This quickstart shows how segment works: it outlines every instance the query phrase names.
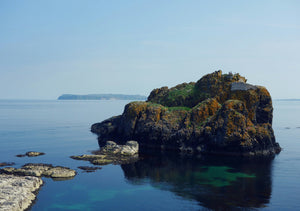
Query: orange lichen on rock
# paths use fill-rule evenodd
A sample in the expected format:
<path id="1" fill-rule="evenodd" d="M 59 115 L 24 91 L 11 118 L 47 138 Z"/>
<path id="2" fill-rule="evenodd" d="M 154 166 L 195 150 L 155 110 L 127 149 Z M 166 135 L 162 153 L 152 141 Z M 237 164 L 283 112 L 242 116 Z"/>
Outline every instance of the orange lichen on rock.
<path id="1" fill-rule="evenodd" d="M 123 115 L 127 118 L 136 118 L 140 113 L 145 111 L 147 107 L 147 103 L 145 102 L 134 102 L 127 104 L 124 110 L 124 111 Z"/>
<path id="2" fill-rule="evenodd" d="M 194 107 L 191 112 L 191 120 L 198 124 L 199 123 L 203 122 L 205 120 L 210 116 L 214 115 L 221 107 L 221 106 L 214 98 L 210 98 L 206 100 L 205 100 Z"/>

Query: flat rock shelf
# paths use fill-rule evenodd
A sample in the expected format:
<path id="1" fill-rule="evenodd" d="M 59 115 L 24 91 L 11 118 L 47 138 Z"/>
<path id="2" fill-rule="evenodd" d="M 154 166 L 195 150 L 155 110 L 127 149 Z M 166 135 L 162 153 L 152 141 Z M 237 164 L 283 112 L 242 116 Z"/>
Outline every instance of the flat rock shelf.
<path id="1" fill-rule="evenodd" d="M 20 176 L 10 175 L 0 174 L 0 210 L 5 211 L 15 211 L 24 210 L 30 207 L 33 201 L 35 200 L 37 192 L 43 183 L 42 179 L 37 177 L 29 176 Z"/>

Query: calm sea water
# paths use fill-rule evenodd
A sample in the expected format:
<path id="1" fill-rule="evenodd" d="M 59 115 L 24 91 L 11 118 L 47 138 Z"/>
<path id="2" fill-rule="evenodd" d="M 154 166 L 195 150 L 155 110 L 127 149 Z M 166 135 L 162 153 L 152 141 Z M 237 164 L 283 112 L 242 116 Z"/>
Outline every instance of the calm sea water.
<path id="1" fill-rule="evenodd" d="M 0 100 L 0 162 L 15 162 L 17 168 L 29 162 L 38 163 L 47 163 L 69 167 L 77 170 L 78 174 L 74 179 L 61 181 L 44 178 L 45 184 L 41 189 L 36 201 L 31 210 L 211 210 L 300 210 L 300 101 L 274 101 L 274 115 L 273 126 L 277 140 L 283 148 L 282 152 L 273 159 L 263 160 L 251 160 L 211 156 L 191 157 L 182 157 L 172 154 L 146 155 L 136 163 L 124 165 L 108 165 L 93 173 L 86 173 L 76 167 L 81 166 L 91 166 L 88 162 L 73 160 L 68 157 L 74 155 L 86 154 L 98 149 L 97 137 L 90 132 L 91 124 L 122 113 L 124 106 L 129 101 L 34 101 Z M 26 157 L 18 158 L 16 154 L 23 154 L 28 151 L 41 151 L 47 154 L 43 156 L 30 158 Z"/>

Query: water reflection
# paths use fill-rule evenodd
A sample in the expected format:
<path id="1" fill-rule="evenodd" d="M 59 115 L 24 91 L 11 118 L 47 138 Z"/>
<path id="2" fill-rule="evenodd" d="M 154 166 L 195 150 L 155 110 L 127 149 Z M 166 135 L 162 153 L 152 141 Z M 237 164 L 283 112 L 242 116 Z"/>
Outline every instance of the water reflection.
<path id="1" fill-rule="evenodd" d="M 200 206 L 211 209 L 220 210 L 238 208 L 258 208 L 267 206 L 270 200 L 272 188 L 271 172 L 272 158 L 260 160 L 252 160 L 233 157 L 229 158 L 210 156 L 192 157 L 169 154 L 149 154 L 143 156 L 138 162 L 121 166 L 124 172 L 125 176 L 129 183 L 137 185 L 148 183 L 157 188 L 163 190 L 168 190 L 185 199 L 190 199 L 198 201 Z"/>

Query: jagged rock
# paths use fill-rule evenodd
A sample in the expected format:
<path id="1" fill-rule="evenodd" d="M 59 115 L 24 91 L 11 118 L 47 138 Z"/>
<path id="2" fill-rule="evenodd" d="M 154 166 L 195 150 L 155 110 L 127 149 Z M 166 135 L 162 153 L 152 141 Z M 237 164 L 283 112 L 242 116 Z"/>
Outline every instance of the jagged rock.
<path id="1" fill-rule="evenodd" d="M 184 83 L 171 88 L 165 87 L 153 90 L 150 94 L 146 102 L 132 102 L 126 105 L 122 115 L 113 117 L 102 122 L 92 125 L 91 131 L 98 135 L 99 144 L 103 146 L 107 140 L 119 140 L 118 144 L 123 143 L 127 140 L 138 140 L 141 150 L 146 150 L 149 148 L 157 148 L 167 150 L 174 150 L 183 152 L 200 153 L 212 153 L 236 155 L 273 155 L 280 152 L 281 148 L 276 142 L 272 127 L 273 109 L 271 96 L 265 87 L 248 84 L 246 78 L 236 74 L 222 74 L 222 71 L 217 71 L 213 73 L 206 75 L 196 82 Z"/>
<path id="2" fill-rule="evenodd" d="M 122 155 L 133 155 L 138 153 L 138 142 L 134 141 L 127 141 L 125 145 L 117 145 L 115 142 L 111 141 L 107 141 L 106 145 L 102 148 L 101 147 L 100 153 L 103 154 L 109 153 L 117 155 L 119 154 Z"/>
<path id="3" fill-rule="evenodd" d="M 246 91 L 250 89 L 256 90 L 257 88 L 257 86 L 253 86 L 253 85 L 242 82 L 233 82 L 231 85 L 231 91 Z"/>
<path id="4" fill-rule="evenodd" d="M 71 178 L 75 176 L 76 175 L 76 171 L 66 167 L 57 166 L 53 166 L 50 164 L 45 164 L 37 163 L 39 164 L 28 163 L 30 164 L 26 164 L 20 168 L 7 167 L 2 169 L 0 169 L 0 173 L 11 174 L 15 175 L 28 176 L 44 177 L 59 178 Z"/>
<path id="5" fill-rule="evenodd" d="M 96 154 L 92 155 L 87 155 L 71 156 L 72 159 L 79 160 L 86 160 L 91 162 L 92 164 L 97 165 L 105 165 L 113 163 L 116 164 L 122 164 L 134 162 L 138 160 L 138 155 L 139 147 L 138 142 L 134 141 L 127 141 L 125 145 L 117 145 L 115 142 L 111 141 L 107 141 L 106 145 L 102 147 L 99 151 L 93 152 Z"/>
<path id="6" fill-rule="evenodd" d="M 27 209 L 36 198 L 36 192 L 44 182 L 40 178 L 29 176 L 20 176 L 8 175 L 0 174 L 0 210 L 5 211 L 18 211 Z"/>

